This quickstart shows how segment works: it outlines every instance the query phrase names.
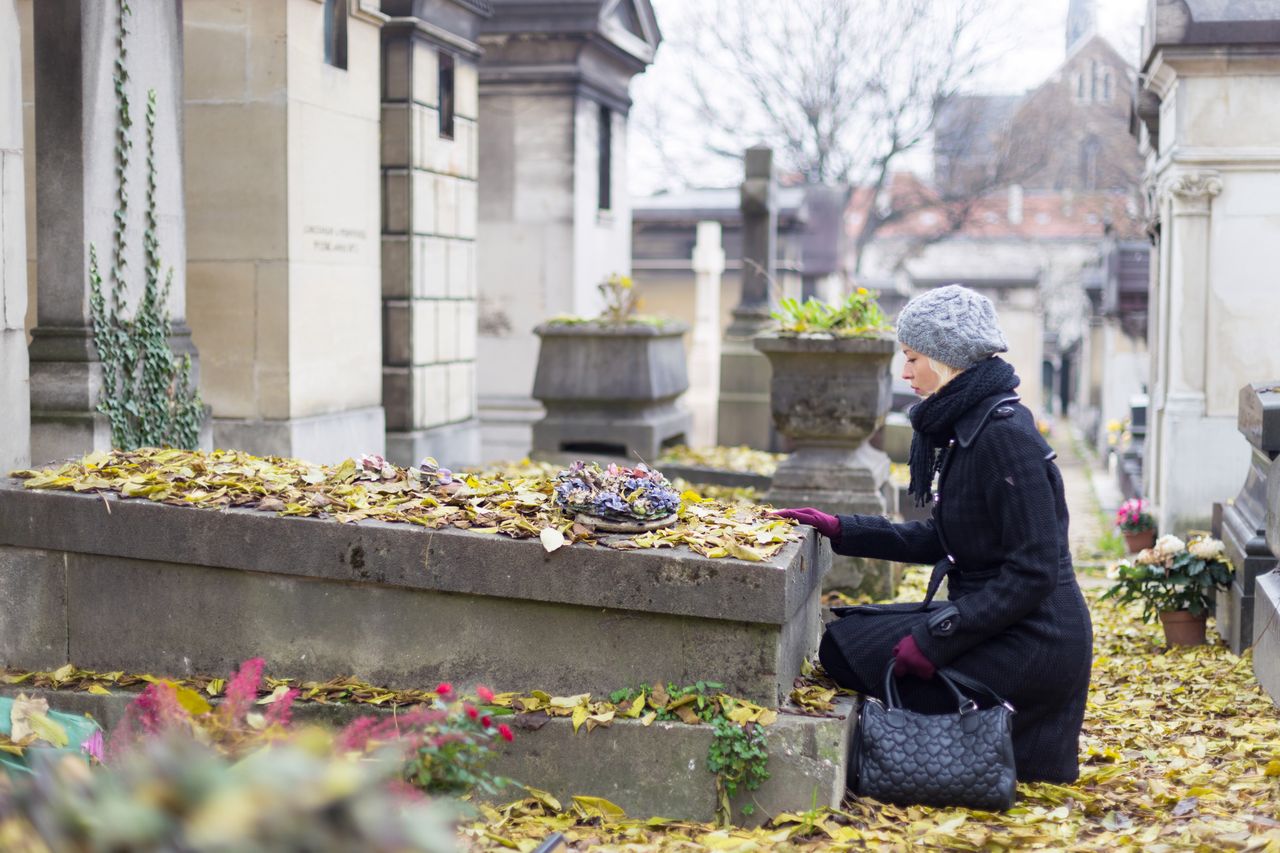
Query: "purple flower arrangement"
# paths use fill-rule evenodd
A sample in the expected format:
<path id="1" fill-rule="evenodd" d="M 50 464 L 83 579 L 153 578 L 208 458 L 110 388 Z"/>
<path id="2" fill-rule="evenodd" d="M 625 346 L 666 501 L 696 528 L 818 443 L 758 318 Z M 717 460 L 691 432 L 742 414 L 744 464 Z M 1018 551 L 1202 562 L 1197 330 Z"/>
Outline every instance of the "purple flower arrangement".
<path id="1" fill-rule="evenodd" d="M 611 463 L 603 469 L 598 463 L 577 461 L 557 475 L 554 490 L 556 504 L 566 510 L 616 521 L 651 520 L 671 516 L 679 510 L 680 497 L 661 473 L 641 464 L 632 469 Z"/>

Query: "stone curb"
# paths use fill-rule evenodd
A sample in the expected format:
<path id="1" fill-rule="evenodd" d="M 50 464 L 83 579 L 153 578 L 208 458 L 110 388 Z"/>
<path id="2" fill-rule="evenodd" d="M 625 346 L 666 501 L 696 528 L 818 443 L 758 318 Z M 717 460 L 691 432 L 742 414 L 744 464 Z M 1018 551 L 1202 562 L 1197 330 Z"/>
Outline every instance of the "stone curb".
<path id="1" fill-rule="evenodd" d="M 656 721 L 646 728 L 638 720 L 614 719 L 612 726 L 574 732 L 570 718 L 535 715 L 514 715 L 501 718 L 516 731 L 515 741 L 505 746 L 489 770 L 552 794 L 567 808 L 574 795 L 604 797 L 624 809 L 630 818 L 660 817 L 703 822 L 714 822 L 717 803 L 714 778 L 705 765 L 713 734 L 711 726 Z M 782 712 L 775 723 L 767 727 L 769 778 L 756 791 L 742 792 L 731 801 L 735 825 L 758 826 L 780 812 L 800 812 L 815 807 L 838 807 L 844 795 L 848 752 L 856 722 L 856 699 L 840 697 L 835 714 L 821 718 Z M 107 695 L 0 684 L 0 695 L 15 696 L 20 692 L 45 698 L 53 710 L 76 714 L 88 713 L 110 732 L 138 693 L 121 689 Z M 393 710 L 358 704 L 298 702 L 293 707 L 294 724 L 316 724 L 336 729 L 364 715 L 390 716 Z M 494 803 L 519 798 L 519 789 L 507 789 Z"/>

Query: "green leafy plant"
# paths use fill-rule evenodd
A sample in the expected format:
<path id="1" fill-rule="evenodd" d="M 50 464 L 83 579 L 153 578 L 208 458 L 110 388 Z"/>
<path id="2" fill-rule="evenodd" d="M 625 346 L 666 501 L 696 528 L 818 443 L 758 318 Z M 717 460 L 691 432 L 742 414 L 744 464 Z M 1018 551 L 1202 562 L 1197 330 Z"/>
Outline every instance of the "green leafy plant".
<path id="1" fill-rule="evenodd" d="M 128 2 L 121 2 L 118 23 L 117 55 L 113 75 L 117 112 L 115 152 L 117 178 L 110 293 L 105 295 L 96 246 L 90 244 L 90 309 L 95 343 L 102 366 L 103 385 L 97 409 L 108 417 L 114 447 L 121 449 L 167 445 L 191 449 L 198 444 L 204 406 L 190 380 L 191 364 L 190 355 L 177 356 L 171 349 L 169 340 L 172 330 L 167 307 L 174 272 L 171 267 L 161 282 L 161 261 L 157 222 L 155 137 L 156 91 L 148 89 L 146 112 L 146 174 L 144 251 L 146 259 L 144 290 L 131 317 L 127 311 L 126 252 L 128 244 L 128 172 L 132 147 L 130 107 L 126 86 L 130 78 L 127 68 Z"/>
<path id="2" fill-rule="evenodd" d="M 1187 611 L 1196 616 L 1207 614 L 1213 605 L 1216 590 L 1228 588 L 1233 578 L 1232 567 L 1224 555 L 1223 542 L 1206 536 L 1197 535 L 1184 542 L 1176 536 L 1166 535 L 1157 540 L 1154 547 L 1142 551 L 1132 560 L 1118 563 L 1114 571 L 1116 583 L 1101 596 L 1124 603 L 1141 602 L 1143 608 L 1142 617 L 1144 621 L 1155 621 L 1161 612 Z"/>
<path id="3" fill-rule="evenodd" d="M 715 774 L 718 800 L 717 812 L 721 823 L 731 823 L 730 799 L 741 789 L 756 790 L 769 776 L 767 765 L 768 757 L 767 738 L 763 727 L 755 723 L 738 724 L 724 717 L 713 719 L 714 737 L 708 752 L 708 769 Z"/>
<path id="4" fill-rule="evenodd" d="M 608 698 L 617 705 L 624 705 L 641 696 L 658 697 L 661 706 L 655 717 L 660 720 L 678 720 L 688 723 L 709 723 L 713 728 L 713 739 L 708 749 L 707 768 L 714 775 L 717 795 L 717 821 L 723 825 L 732 823 L 731 798 L 741 790 L 755 790 L 769 777 L 767 737 L 764 726 L 735 712 L 741 703 L 719 692 L 725 686 L 719 682 L 699 681 L 682 687 L 670 682 L 666 687 L 653 688 L 648 685 L 615 691 Z M 744 814 L 750 814 L 755 808 L 749 804 L 743 806 Z"/>
<path id="5" fill-rule="evenodd" d="M 780 324 L 780 331 L 784 334 L 828 334 L 841 337 L 876 336 L 891 329 L 891 325 L 880 307 L 876 298 L 877 294 L 865 288 L 860 287 L 841 303 L 833 305 L 811 297 L 803 302 L 791 297 L 783 298 L 779 304 L 780 310 L 771 314 Z"/>

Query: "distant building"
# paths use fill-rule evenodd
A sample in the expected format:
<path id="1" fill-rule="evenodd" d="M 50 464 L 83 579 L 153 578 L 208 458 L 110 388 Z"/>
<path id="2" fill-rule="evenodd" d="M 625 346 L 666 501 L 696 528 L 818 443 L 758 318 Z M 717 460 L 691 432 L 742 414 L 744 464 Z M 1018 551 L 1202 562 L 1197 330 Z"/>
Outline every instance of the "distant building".
<path id="1" fill-rule="evenodd" d="M 938 117 L 934 150 L 934 181 L 931 185 L 908 175 L 897 175 L 888 191 L 896 198 L 920 198 L 920 209 L 880 228 L 860 256 L 859 280 L 907 295 L 948 282 L 962 282 L 991 294 L 1011 332 L 1011 359 L 1020 372 L 1024 400 L 1035 409 L 1064 412 L 1084 401 L 1090 428 L 1099 420 L 1091 391 L 1081 389 L 1081 362 L 1089 333 L 1090 304 L 1084 288 L 1083 269 L 1098 263 L 1104 247 L 1118 241 L 1138 241 L 1145 237 L 1138 203 L 1141 161 L 1128 131 L 1135 72 L 1095 29 L 1091 3 L 1073 1 L 1069 15 L 1067 56 L 1049 77 L 1022 97 L 977 95 L 956 97 Z M 854 193 L 845 225 L 855 235 L 872 200 L 866 193 Z"/>

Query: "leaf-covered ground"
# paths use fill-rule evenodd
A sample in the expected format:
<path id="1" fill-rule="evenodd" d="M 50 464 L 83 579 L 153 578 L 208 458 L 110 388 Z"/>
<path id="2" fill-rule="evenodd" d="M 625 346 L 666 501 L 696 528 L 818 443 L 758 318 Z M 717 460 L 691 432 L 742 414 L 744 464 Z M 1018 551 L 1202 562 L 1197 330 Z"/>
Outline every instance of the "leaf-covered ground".
<path id="1" fill-rule="evenodd" d="M 634 536 L 598 536 L 555 503 L 553 467 L 528 462 L 459 476 L 435 466 L 412 468 L 349 459 L 336 466 L 315 465 L 296 459 L 256 456 L 240 451 L 193 451 L 147 448 L 134 451 L 101 451 L 48 469 L 15 471 L 25 488 L 111 494 L 183 507 L 209 509 L 244 508 L 290 516 L 329 518 L 345 523 L 367 520 L 414 524 L 433 529 L 449 527 L 518 538 L 540 537 L 550 552 L 565 543 L 583 542 L 621 550 L 686 547 L 707 558 L 732 558 L 756 562 L 767 560 L 800 536 L 791 520 L 767 516 L 767 508 L 740 502 L 735 495 L 721 501 L 690 490 L 682 493 L 677 524 Z"/>
<path id="2" fill-rule="evenodd" d="M 1097 601 L 1097 587 L 1087 590 L 1095 621 L 1095 666 L 1081 750 L 1081 779 L 1074 785 L 1029 784 L 1020 786 L 1017 807 L 1003 815 L 957 809 L 901 808 L 850 797 L 841 809 L 777 816 L 768 827 L 750 830 L 660 820 L 632 820 L 577 801 L 558 811 L 545 797 L 531 797 L 500 809 L 485 809 L 485 819 L 465 829 L 464 836 L 476 849 L 532 849 L 553 832 L 562 832 L 573 850 L 784 850 L 788 849 L 1113 850 L 1253 850 L 1280 851 L 1280 724 L 1276 708 L 1254 679 L 1249 656 L 1237 657 L 1219 643 L 1192 649 L 1165 650 L 1159 626 L 1141 624 L 1135 610 Z"/>

